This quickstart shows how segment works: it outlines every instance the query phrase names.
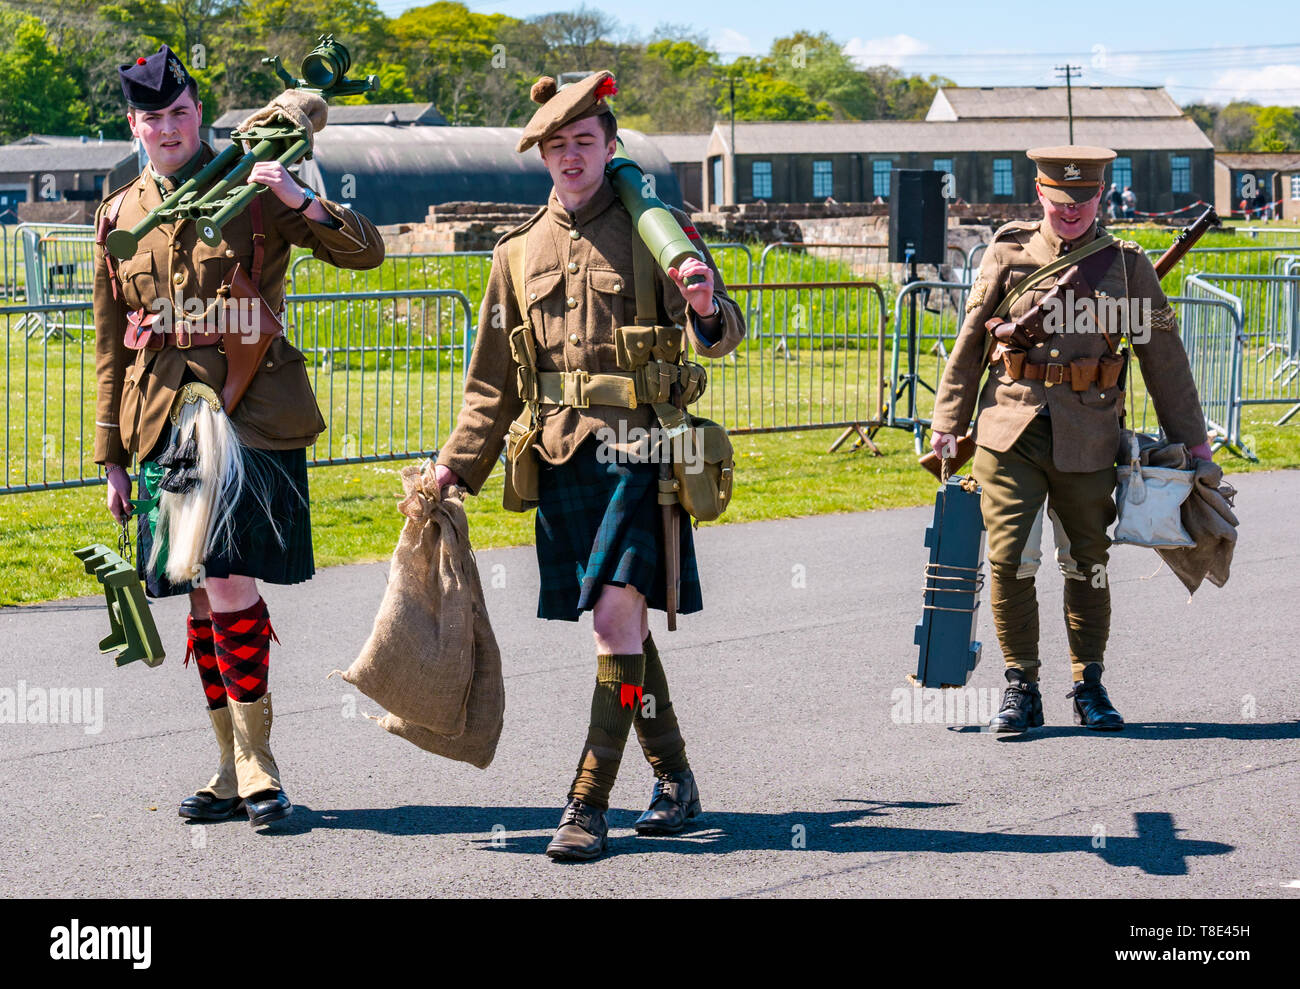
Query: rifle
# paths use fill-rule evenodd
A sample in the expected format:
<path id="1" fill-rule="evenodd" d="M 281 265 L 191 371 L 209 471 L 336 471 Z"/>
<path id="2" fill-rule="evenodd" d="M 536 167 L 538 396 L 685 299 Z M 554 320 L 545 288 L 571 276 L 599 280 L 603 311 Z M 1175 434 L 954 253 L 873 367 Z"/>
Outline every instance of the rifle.
<path id="1" fill-rule="evenodd" d="M 1222 223 L 1212 205 L 1191 224 L 1183 229 L 1174 242 L 1153 264 L 1158 278 L 1162 278 L 1179 263 L 1186 254 L 1208 230 Z M 1017 342 L 1023 327 L 1031 329 L 1029 336 L 1034 336 L 1032 329 L 1042 325 L 1041 303 L 1016 321 L 989 320 L 986 329 L 1002 341 Z M 957 439 L 957 454 L 947 462 L 950 473 L 955 473 L 973 456 L 976 445 L 971 434 Z M 939 455 L 932 451 L 920 458 L 918 463 L 937 477 L 942 479 L 943 462 Z M 1062 274 L 1059 284 L 1070 283 L 1077 279 L 1077 266 Z M 1120 388 L 1127 384 L 1121 377 Z M 1057 291 L 1055 287 L 1045 299 Z"/>

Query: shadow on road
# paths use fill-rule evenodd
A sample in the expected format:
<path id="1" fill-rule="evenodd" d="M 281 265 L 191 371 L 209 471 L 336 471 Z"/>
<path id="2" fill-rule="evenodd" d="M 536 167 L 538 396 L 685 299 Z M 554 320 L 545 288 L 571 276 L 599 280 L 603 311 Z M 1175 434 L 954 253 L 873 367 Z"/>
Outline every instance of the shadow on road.
<path id="1" fill-rule="evenodd" d="M 907 852 L 1049 854 L 1088 852 L 1117 867 L 1135 867 L 1150 875 L 1187 875 L 1189 857 L 1227 854 L 1235 849 L 1231 844 L 1182 838 L 1169 812 L 1135 812 L 1136 837 L 1096 836 L 1090 833 L 1048 835 L 895 827 L 880 822 L 893 809 L 929 809 L 956 806 L 950 803 L 843 800 L 860 806 L 827 812 L 749 813 L 705 812 L 688 832 L 678 836 L 639 836 L 622 833 L 611 837 L 609 855 L 654 852 L 685 854 L 800 850 L 842 853 L 903 853 Z M 317 810 L 298 804 L 292 817 L 261 833 L 266 837 L 284 838 L 318 829 L 364 830 L 393 835 L 466 835 L 476 848 L 486 851 L 542 855 L 562 812 L 556 807 L 403 806 L 386 809 Z M 611 830 L 630 829 L 640 811 L 613 809 L 608 814 Z"/>

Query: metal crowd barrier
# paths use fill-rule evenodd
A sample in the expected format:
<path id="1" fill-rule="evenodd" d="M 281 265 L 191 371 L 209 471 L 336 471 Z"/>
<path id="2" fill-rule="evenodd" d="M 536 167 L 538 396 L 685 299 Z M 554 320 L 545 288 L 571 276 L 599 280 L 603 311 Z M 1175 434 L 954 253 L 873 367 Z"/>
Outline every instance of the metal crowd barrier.
<path id="1" fill-rule="evenodd" d="M 1241 414 L 1244 340 L 1240 306 L 1229 294 L 1201 280 L 1200 276 L 1191 276 L 1185 281 L 1184 294 L 1169 299 L 1176 309 L 1181 337 L 1198 393 L 1213 449 L 1224 448 L 1249 460 L 1258 460 L 1255 452 L 1243 440 Z M 1150 432 L 1156 428 L 1155 418 L 1148 416 L 1149 398 L 1144 398 L 1140 421 L 1134 428 Z M 1130 367 L 1137 368 L 1136 360 Z"/>
<path id="2" fill-rule="evenodd" d="M 759 258 L 757 283 L 766 284 L 777 282 L 811 282 L 868 278 L 901 281 L 906 266 L 888 260 L 889 245 L 877 243 L 794 242 L 782 241 L 766 244 Z M 940 274 L 958 281 L 970 267 L 971 260 L 967 251 L 955 244 L 947 244 L 944 266 L 949 270 Z"/>
<path id="3" fill-rule="evenodd" d="M 730 285 L 731 294 L 746 313 L 747 337 L 732 355 L 715 359 L 692 356 L 708 370 L 708 389 L 691 411 L 724 424 L 733 433 L 766 433 L 804 429 L 869 427 L 878 423 L 884 395 L 885 296 L 878 283 L 859 281 Z"/>
<path id="4" fill-rule="evenodd" d="M 1235 306 L 1242 333 L 1242 379 L 1239 401 L 1241 405 L 1286 405 L 1290 407 L 1274 425 L 1283 425 L 1300 411 L 1300 265 L 1289 261 L 1284 274 L 1244 275 L 1201 273 L 1188 278 L 1186 284 L 1216 290 Z"/>
<path id="5" fill-rule="evenodd" d="M 396 292 L 295 294 L 286 298 L 286 334 L 306 356 L 308 373 L 328 427 L 308 453 L 311 466 L 430 457 L 453 423 L 461 400 L 472 312 L 467 296 L 451 289 Z M 65 333 L 36 339 L 14 331 L 3 334 L 4 474 L 0 494 L 102 484 L 102 472 L 93 462 L 96 379 L 93 314 L 89 301 L 0 307 L 0 316 L 8 327 L 33 314 L 57 321 Z"/>

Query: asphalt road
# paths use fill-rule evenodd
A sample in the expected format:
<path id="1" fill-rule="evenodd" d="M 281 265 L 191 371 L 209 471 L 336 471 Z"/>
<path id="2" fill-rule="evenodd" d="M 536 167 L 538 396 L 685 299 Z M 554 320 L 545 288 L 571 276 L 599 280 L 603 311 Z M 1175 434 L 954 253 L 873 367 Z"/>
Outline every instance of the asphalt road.
<path id="1" fill-rule="evenodd" d="M 386 564 L 328 568 L 306 586 L 265 589 L 281 646 L 273 650 L 274 748 L 297 813 L 273 829 L 253 830 L 244 820 L 194 827 L 176 817 L 176 804 L 209 776 L 216 758 L 195 670 L 182 668 L 185 603 L 175 599 L 153 605 L 169 656 L 160 668 L 116 667 L 93 646 L 107 628 L 101 600 L 90 598 L 0 611 L 0 721 L 0 886 L 8 895 L 135 896 L 1000 896 L 1300 896 L 1299 671 L 1294 616 L 1300 592 L 1300 542 L 1293 522 L 1300 471 L 1237 476 L 1242 535 L 1228 586 L 1187 594 L 1152 551 L 1122 547 L 1113 554 L 1114 623 L 1105 682 L 1130 727 L 1119 735 L 1093 734 L 1072 725 L 1059 576 L 1049 564 L 1040 574 L 1046 727 L 1016 738 L 978 731 L 979 703 L 969 724 L 926 723 L 903 678 L 915 668 L 926 508 L 701 528 L 697 534 L 706 606 L 669 635 L 659 614 L 654 625 L 706 812 L 685 837 L 641 838 L 630 827 L 648 797 L 651 778 L 632 737 L 613 800 L 610 855 L 594 864 L 556 865 L 541 854 L 557 822 L 584 734 L 595 664 L 589 626 L 535 620 L 537 569 L 531 547 L 478 554 L 505 666 L 508 712 L 496 760 L 486 772 L 426 754 L 362 717 L 379 709 L 328 672 L 349 665 L 366 639 L 385 586 Z M 18 724 L 2 692 L 102 687 L 101 719 L 84 724 Z M 968 698 L 996 706 L 1003 666 L 985 606 L 979 621 L 985 653 Z"/>

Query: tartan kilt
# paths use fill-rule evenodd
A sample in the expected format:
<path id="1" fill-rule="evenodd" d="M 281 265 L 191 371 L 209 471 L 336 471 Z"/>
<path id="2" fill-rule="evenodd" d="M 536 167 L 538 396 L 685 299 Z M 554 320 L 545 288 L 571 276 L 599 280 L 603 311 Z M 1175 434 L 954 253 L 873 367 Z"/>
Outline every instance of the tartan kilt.
<path id="1" fill-rule="evenodd" d="M 229 548 L 220 547 L 202 563 L 207 577 L 248 576 L 274 584 L 294 584 L 310 579 L 314 573 L 306 449 L 268 450 L 243 447 L 246 482 L 235 511 L 235 535 Z M 137 522 L 137 570 L 149 597 L 160 598 L 192 591 L 191 583 L 172 584 L 165 575 L 147 570 L 146 565 L 154 541 L 150 527 L 142 516 Z M 142 461 L 153 461 L 164 452 L 171 438 L 166 433 Z M 139 498 L 152 497 L 156 491 L 146 491 L 143 468 L 139 480 Z M 271 516 L 259 503 L 257 490 L 264 492 Z"/>
<path id="2" fill-rule="evenodd" d="M 592 608 L 604 584 L 628 584 L 644 595 L 650 608 L 666 611 L 666 570 L 663 555 L 662 517 L 657 500 L 658 463 L 601 463 L 596 459 L 597 441 L 594 435 L 583 442 L 570 459 L 557 467 L 541 461 L 535 529 L 540 578 L 538 618 L 577 621 L 581 613 Z M 703 610 L 690 516 L 681 511 L 679 613 L 686 614 Z"/>

